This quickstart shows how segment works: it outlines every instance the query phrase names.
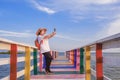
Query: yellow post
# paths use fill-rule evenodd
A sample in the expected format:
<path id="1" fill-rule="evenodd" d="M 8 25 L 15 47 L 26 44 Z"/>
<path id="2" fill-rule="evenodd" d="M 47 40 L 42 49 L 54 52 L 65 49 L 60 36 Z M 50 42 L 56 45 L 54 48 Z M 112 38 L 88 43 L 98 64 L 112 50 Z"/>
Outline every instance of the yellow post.
<path id="1" fill-rule="evenodd" d="M 25 49 L 25 80 L 30 80 L 30 49 L 31 48 L 27 47 Z"/>
<path id="2" fill-rule="evenodd" d="M 85 49 L 85 70 L 86 76 L 86 80 L 91 80 L 91 71 L 90 58 L 91 58 L 90 55 L 91 55 L 90 52 L 90 47 L 88 45 Z"/>

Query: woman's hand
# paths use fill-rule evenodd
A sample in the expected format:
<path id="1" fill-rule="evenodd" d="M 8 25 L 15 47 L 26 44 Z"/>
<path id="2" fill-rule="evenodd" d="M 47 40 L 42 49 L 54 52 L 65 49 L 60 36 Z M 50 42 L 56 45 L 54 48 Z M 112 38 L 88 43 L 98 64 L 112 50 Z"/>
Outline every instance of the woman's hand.
<path id="1" fill-rule="evenodd" d="M 52 32 L 52 33 L 44 37 L 44 39 L 48 39 L 54 37 L 56 34 L 56 32 Z"/>
<path id="2" fill-rule="evenodd" d="M 53 36 L 56 35 L 56 32 L 53 32 Z"/>

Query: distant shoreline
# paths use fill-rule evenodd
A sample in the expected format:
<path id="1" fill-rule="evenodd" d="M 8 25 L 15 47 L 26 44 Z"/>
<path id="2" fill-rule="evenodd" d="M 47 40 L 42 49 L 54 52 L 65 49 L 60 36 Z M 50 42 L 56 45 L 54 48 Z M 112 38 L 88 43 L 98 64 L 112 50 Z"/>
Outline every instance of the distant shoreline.
<path id="1" fill-rule="evenodd" d="M 10 54 L 10 51 L 6 51 L 8 52 L 0 52 L 0 54 Z M 16 54 L 24 54 L 24 52 L 19 52 Z"/>

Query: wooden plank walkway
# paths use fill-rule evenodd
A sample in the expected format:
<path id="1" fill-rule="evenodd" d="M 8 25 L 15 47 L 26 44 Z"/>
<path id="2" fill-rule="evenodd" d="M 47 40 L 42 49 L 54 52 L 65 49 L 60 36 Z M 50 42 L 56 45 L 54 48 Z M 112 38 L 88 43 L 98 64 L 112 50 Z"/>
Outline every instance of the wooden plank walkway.
<path id="1" fill-rule="evenodd" d="M 81 72 L 75 70 L 77 69 L 74 68 L 68 68 L 72 66 L 73 66 L 65 56 L 60 56 L 52 62 L 52 66 L 53 68 L 51 70 L 55 73 L 51 75 L 45 75 L 45 73 L 43 72 L 39 72 L 39 75 L 33 75 L 31 76 L 31 80 L 85 80 L 85 75 L 83 74 L 78 74 Z M 67 68 L 62 68 L 64 67 L 69 67 Z M 54 68 L 55 67 L 60 67 L 58 68 Z"/>
<path id="2" fill-rule="evenodd" d="M 31 76 L 31 80 L 44 80 L 42 79 L 47 80 L 51 80 L 49 79 L 53 80 L 58 80 L 59 79 L 64 80 L 62 79 L 67 80 L 69 79 L 74 80 L 85 80 L 85 75 L 77 74 L 61 74 L 57 75 L 43 75 Z"/>

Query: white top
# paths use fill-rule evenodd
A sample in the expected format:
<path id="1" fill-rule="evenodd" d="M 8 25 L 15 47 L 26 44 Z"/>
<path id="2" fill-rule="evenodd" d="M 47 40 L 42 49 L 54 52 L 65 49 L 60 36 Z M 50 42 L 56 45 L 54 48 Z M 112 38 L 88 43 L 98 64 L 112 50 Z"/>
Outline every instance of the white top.
<path id="1" fill-rule="evenodd" d="M 44 39 L 43 40 L 44 36 L 38 36 L 38 38 L 39 44 L 42 39 L 43 41 L 43 42 L 40 46 L 40 52 L 43 53 L 51 51 L 50 50 L 49 44 L 49 40 L 48 39 Z"/>

